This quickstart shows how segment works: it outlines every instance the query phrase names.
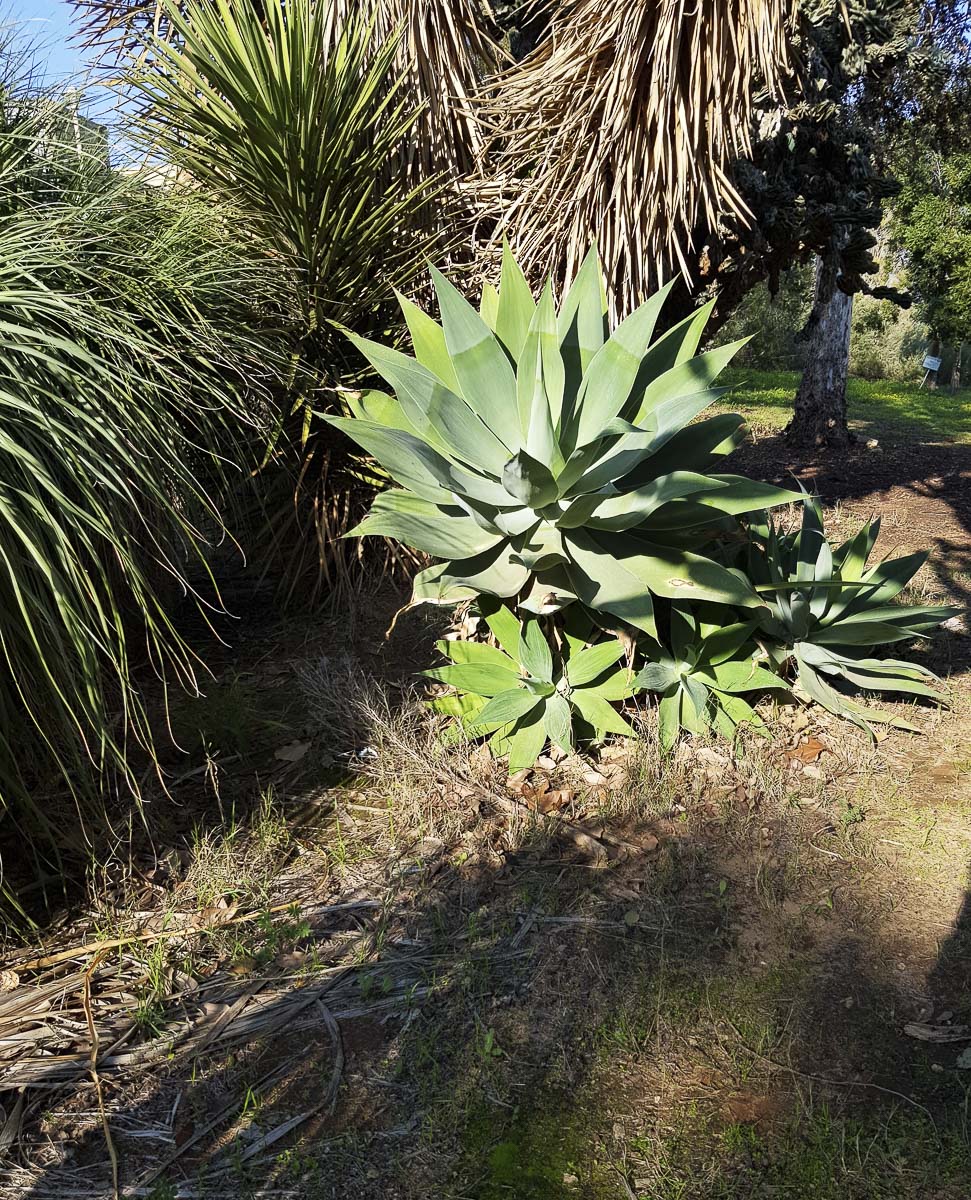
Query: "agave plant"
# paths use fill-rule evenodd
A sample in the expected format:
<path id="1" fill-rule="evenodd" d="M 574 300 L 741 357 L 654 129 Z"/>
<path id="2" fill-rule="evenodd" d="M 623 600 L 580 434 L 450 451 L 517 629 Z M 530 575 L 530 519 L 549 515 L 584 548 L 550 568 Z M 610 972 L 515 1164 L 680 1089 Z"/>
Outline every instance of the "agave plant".
<path id="1" fill-rule="evenodd" d="M 649 649 L 650 660 L 636 677 L 634 686 L 658 693 L 659 736 L 662 750 L 672 749 L 682 729 L 694 735 L 710 728 L 731 739 L 741 724 L 748 723 L 760 732 L 766 731 L 763 720 L 744 695 L 758 692 L 788 690 L 783 678 L 756 662 L 758 651 L 752 641 L 756 621 L 738 622 L 722 612 L 713 611 L 708 622 L 681 606 L 672 606 L 668 646 L 662 645 Z"/>
<path id="2" fill-rule="evenodd" d="M 618 638 L 587 645 L 585 637 L 561 631 L 560 649 L 554 654 L 543 628 L 543 619 L 527 618 L 522 624 L 506 606 L 498 606 L 485 618 L 499 646 L 469 641 L 439 641 L 438 648 L 451 660 L 449 664 L 424 672 L 426 677 L 455 690 L 430 701 L 432 708 L 457 719 L 456 729 L 473 738 L 486 736 L 495 755 L 508 754 L 510 773 L 533 766 L 548 740 L 555 746 L 572 751 L 577 740 L 603 740 L 608 734 L 633 735 L 633 728 L 611 705 L 632 695 L 633 673 L 619 663 L 625 648 Z"/>
<path id="3" fill-rule="evenodd" d="M 537 304 L 507 245 L 498 290 L 486 287 L 478 313 L 439 272 L 432 270 L 442 324 L 402 298 L 401 303 L 414 345 L 414 358 L 364 338 L 348 335 L 396 395 L 371 392 L 349 402 L 353 417 L 328 419 L 373 455 L 401 487 L 382 493 L 353 535 L 388 535 L 444 561 L 418 574 L 413 599 L 447 604 L 486 593 L 538 614 L 556 611 L 575 600 L 657 637 L 652 595 L 756 607 L 762 603 L 744 576 L 693 550 L 734 515 L 789 501 L 796 494 L 732 475 L 703 473 L 734 449 L 743 436 L 742 418 L 722 415 L 685 428 L 724 392 L 710 385 L 742 343 L 695 354 L 711 305 L 651 341 L 667 289 L 660 291 L 609 334 L 599 260 L 591 250 L 557 314 L 549 282 Z"/>
<path id="4" fill-rule="evenodd" d="M 770 615 L 761 619 L 768 651 L 777 664 L 794 657 L 799 683 L 811 699 L 865 729 L 870 720 L 909 729 L 915 728 L 891 713 L 863 706 L 833 687 L 833 680 L 863 691 L 895 692 L 943 702 L 944 698 L 929 685 L 940 682 L 928 668 L 894 659 L 868 656 L 866 652 L 890 644 L 925 638 L 934 627 L 961 611 L 953 606 L 904 605 L 894 602 L 926 560 L 928 553 L 920 552 L 867 565 L 879 534 L 880 518 L 865 523 L 855 536 L 834 548 L 824 535 L 819 500 L 808 496 L 803 499 L 801 528 L 782 534 L 770 518 L 753 521 L 748 558 L 748 574 L 769 604 Z"/>

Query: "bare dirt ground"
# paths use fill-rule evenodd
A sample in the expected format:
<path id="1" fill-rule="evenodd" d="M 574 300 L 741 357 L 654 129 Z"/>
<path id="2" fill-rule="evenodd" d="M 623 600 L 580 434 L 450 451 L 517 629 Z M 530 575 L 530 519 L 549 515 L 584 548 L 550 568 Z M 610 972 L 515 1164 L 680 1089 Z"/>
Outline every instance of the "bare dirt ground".
<path id="1" fill-rule="evenodd" d="M 772 744 L 689 744 L 663 764 L 649 750 L 608 749 L 600 762 L 549 761 L 512 785 L 477 753 L 443 753 L 407 694 L 410 674 L 429 660 L 436 618 L 411 612 L 382 640 L 397 597 L 382 594 L 337 620 L 281 621 L 270 604 L 250 617 L 217 662 L 206 700 L 177 707 L 173 725 L 189 756 L 172 756 L 174 803 L 156 800 L 154 843 L 102 871 L 88 905 L 66 907 L 37 944 L 11 949 L 0 985 L 1 1195 L 15 1197 L 150 1197 L 467 1198 L 964 1200 L 971 1195 L 971 906 L 967 892 L 971 842 L 971 693 L 966 626 L 945 631 L 921 654 L 950 680 L 951 711 L 917 710 L 923 737 L 894 732 L 877 743 L 817 712 L 781 711 Z M 968 602 L 971 448 L 945 444 L 858 449 L 835 467 L 791 458 L 775 436 L 740 453 L 732 469 L 777 479 L 793 472 L 822 491 L 835 530 L 880 512 L 886 550 L 933 549 L 917 586 L 925 595 Z"/>

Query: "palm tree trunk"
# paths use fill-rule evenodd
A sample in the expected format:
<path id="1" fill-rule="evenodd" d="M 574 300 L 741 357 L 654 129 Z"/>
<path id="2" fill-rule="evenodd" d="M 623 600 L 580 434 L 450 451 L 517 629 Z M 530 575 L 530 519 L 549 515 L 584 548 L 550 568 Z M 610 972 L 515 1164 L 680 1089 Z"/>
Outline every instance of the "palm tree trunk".
<path id="1" fill-rule="evenodd" d="M 807 361 L 795 400 L 794 415 L 787 429 L 787 439 L 791 445 L 803 447 L 845 447 L 852 439 L 847 426 L 846 394 L 853 296 L 844 293 L 836 287 L 837 268 L 835 262 L 819 259 L 817 263 L 813 309 L 810 319 L 811 331 Z"/>

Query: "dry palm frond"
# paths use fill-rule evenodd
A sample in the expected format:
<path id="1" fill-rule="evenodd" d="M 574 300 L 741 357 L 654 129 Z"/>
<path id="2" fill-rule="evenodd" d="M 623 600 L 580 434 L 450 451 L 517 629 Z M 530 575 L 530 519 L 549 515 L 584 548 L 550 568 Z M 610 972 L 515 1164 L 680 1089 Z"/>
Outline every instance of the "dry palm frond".
<path id="1" fill-rule="evenodd" d="M 571 278 L 594 238 L 607 268 L 614 304 L 622 311 L 631 309 L 657 288 L 659 280 L 681 270 L 691 280 L 695 230 L 701 223 L 714 230 L 722 220 L 746 220 L 748 212 L 728 173 L 733 159 L 747 150 L 754 96 L 760 88 L 778 92 L 791 64 L 795 7 L 782 0 L 565 0 L 554 12 L 548 35 L 528 57 L 499 78 L 489 113 L 493 130 L 490 171 L 498 168 L 499 214 L 522 258 L 538 273 Z"/>

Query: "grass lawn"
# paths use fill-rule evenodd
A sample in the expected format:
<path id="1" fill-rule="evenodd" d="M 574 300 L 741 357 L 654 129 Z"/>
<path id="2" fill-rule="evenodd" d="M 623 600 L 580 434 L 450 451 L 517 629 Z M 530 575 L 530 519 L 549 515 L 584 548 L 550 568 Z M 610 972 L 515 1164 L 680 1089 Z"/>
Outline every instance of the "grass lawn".
<path id="1" fill-rule="evenodd" d="M 851 377 L 848 387 L 849 420 L 852 428 L 869 437 L 905 437 L 927 442 L 948 442 L 971 443 L 971 387 L 953 392 L 945 388 L 932 391 L 913 384 L 886 380 L 872 381 Z M 727 370 L 718 381 L 733 388 L 721 405 L 727 411 L 738 411 L 756 428 L 777 430 L 784 427 L 791 417 L 793 401 L 800 377 L 799 371 L 772 371 L 739 368 Z"/>

